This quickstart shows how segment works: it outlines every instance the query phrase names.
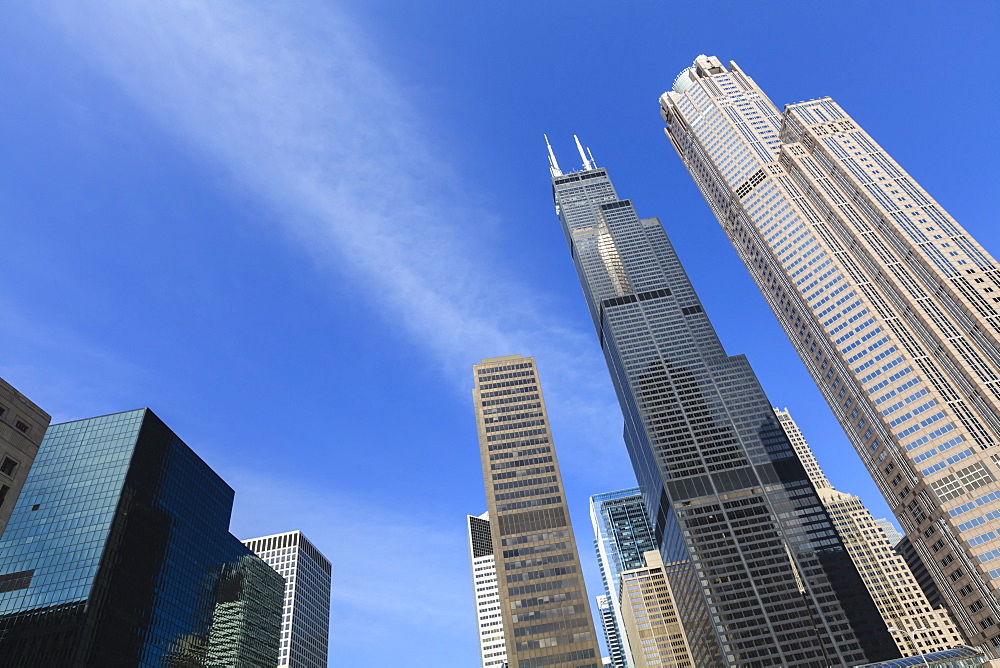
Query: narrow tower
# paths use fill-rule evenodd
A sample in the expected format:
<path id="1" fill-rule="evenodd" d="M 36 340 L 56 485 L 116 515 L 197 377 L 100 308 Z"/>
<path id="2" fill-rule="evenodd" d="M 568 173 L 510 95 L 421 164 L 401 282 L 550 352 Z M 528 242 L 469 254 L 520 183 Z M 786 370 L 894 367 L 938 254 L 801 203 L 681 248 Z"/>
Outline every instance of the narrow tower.
<path id="1" fill-rule="evenodd" d="M 663 561 L 671 565 L 671 583 L 696 666 L 728 666 L 848 664 L 898 655 L 858 574 L 745 357 L 727 356 L 658 219 L 640 219 L 630 201 L 619 199 L 605 169 L 593 168 L 552 178 L 554 200 L 625 418 L 625 441 L 657 535 Z"/>
<path id="2" fill-rule="evenodd" d="M 619 595 L 622 599 L 623 623 L 627 636 L 633 639 L 634 649 L 632 659 L 635 668 L 690 668 L 694 666 L 683 625 L 678 613 L 665 566 L 658 551 L 652 550 L 643 555 L 644 566 L 622 571 Z"/>
<path id="3" fill-rule="evenodd" d="M 994 658 L 1000 657 L 1000 474 L 1000 345 L 1000 271 L 994 259 L 830 97 L 792 104 L 779 111 L 757 84 L 734 63 L 726 67 L 715 57 L 699 56 L 660 99 L 667 135 L 849 437 L 972 644 L 987 645 Z"/>
<path id="4" fill-rule="evenodd" d="M 332 565 L 328 560 L 299 530 L 242 541 L 246 545 L 284 578 L 285 584 L 282 626 L 282 642 L 277 665 L 298 668 L 327 668 L 328 656 Z"/>
<path id="5" fill-rule="evenodd" d="M 600 668 L 601 659 L 594 626 L 534 358 L 512 355 L 486 359 L 474 366 L 474 398 L 493 549 L 495 560 L 508 665 L 512 668 Z"/>
<path id="6" fill-rule="evenodd" d="M 499 588 L 488 512 L 478 516 L 467 516 L 472 575 L 481 663 L 482 668 L 500 667 L 507 663 Z"/>

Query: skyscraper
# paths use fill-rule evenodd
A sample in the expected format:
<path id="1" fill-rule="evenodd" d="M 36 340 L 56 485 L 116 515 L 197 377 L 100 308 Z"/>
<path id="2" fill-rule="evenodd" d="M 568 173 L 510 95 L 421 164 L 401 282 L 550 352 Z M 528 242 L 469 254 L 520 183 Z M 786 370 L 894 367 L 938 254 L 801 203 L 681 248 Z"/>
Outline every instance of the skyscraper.
<path id="1" fill-rule="evenodd" d="M 50 426 L 0 544 L 0 653 L 6 666 L 41 666 L 234 665 L 270 668 L 277 660 L 282 580 L 228 532 L 234 491 L 148 409 L 144 409 Z"/>
<path id="2" fill-rule="evenodd" d="M 622 625 L 621 608 L 619 594 L 621 573 L 626 570 L 646 566 L 643 555 L 647 551 L 657 549 L 655 535 L 639 488 L 593 495 L 590 501 L 590 512 L 595 535 L 595 547 L 610 612 L 612 625 L 605 625 L 605 633 L 612 665 L 616 668 L 632 668 L 630 643 Z"/>
<path id="3" fill-rule="evenodd" d="M 942 608 L 934 609 L 905 560 L 893 550 L 893 545 L 859 497 L 836 490 L 823 473 L 810 447 L 788 411 L 774 409 L 811 478 L 818 493 L 874 601 L 887 628 L 894 629 L 893 638 L 903 657 L 944 650 L 962 645 L 964 641 L 949 612 Z"/>
<path id="4" fill-rule="evenodd" d="M 693 668 L 692 658 L 681 619 L 678 614 L 665 568 L 658 550 L 650 550 L 643 555 L 644 565 L 623 571 L 621 575 L 620 590 L 623 626 L 634 647 L 632 661 L 635 668 Z"/>
<path id="5" fill-rule="evenodd" d="M 488 513 L 478 516 L 468 516 L 469 546 L 471 561 L 481 662 L 482 668 L 498 667 L 506 663 L 506 656 L 503 621 L 501 613 L 501 602 Z"/>
<path id="6" fill-rule="evenodd" d="M 1000 657 L 1000 542 L 1000 476 L 996 446 L 1000 438 L 1000 271 L 995 262 L 832 98 L 790 104 L 781 113 L 753 80 L 732 62 L 727 68 L 715 57 L 699 56 L 660 99 L 667 135 L 829 403 L 972 643 L 989 645 L 994 657 Z"/>
<path id="7" fill-rule="evenodd" d="M 0 536 L 4 531 L 50 420 L 50 416 L 5 381 L 0 378 Z"/>
<path id="8" fill-rule="evenodd" d="M 474 366 L 475 385 L 473 392 L 493 548 L 496 563 L 507 658 L 510 668 L 600 668 L 601 658 L 540 383 L 534 358 L 513 355 L 486 359 Z"/>
<path id="9" fill-rule="evenodd" d="M 332 567 L 328 559 L 298 530 L 242 541 L 245 545 L 285 579 L 284 595 L 278 666 L 289 666 L 295 668 L 326 668 L 328 659 Z"/>
<path id="10" fill-rule="evenodd" d="M 603 665 L 612 668 L 619 668 L 627 665 L 621 640 L 625 633 L 619 627 L 612 604 L 612 597 L 605 594 L 595 597 L 598 612 L 608 651 L 609 656 L 603 658 Z"/>
<path id="11" fill-rule="evenodd" d="M 625 418 L 625 439 L 639 484 L 648 502 L 664 562 L 672 564 L 671 583 L 696 665 L 815 665 L 819 660 L 838 665 L 897 655 L 859 576 L 744 356 L 727 356 L 657 218 L 640 219 L 630 201 L 619 199 L 608 176 L 581 148 L 584 171 L 563 175 L 550 148 L 549 154 L 554 200 Z"/>
<path id="12" fill-rule="evenodd" d="M 886 537 L 889 541 L 891 545 L 895 546 L 905 537 L 896 528 L 888 518 L 878 518 L 874 521 L 883 531 Z"/>
<path id="13" fill-rule="evenodd" d="M 809 477 L 817 489 L 831 488 L 832 486 L 820 467 L 811 449 L 808 445 L 801 431 L 787 410 L 775 408 L 775 413 L 781 425 L 804 467 Z"/>

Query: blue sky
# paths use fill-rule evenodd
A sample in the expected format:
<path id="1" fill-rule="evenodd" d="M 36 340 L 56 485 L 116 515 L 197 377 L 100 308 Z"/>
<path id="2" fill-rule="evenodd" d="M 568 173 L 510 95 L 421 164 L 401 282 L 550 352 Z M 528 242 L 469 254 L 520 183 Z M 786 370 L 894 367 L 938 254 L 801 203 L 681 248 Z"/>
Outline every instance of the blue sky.
<path id="1" fill-rule="evenodd" d="M 656 98 L 700 52 L 738 61 L 778 105 L 828 95 L 836 99 L 990 251 L 1000 252 L 1000 233 L 991 215 L 1000 155 L 995 127 L 998 7 L 995 3 L 746 3 L 687 9 L 665 3 L 357 3 L 128 2 L 81 3 L 40 1 L 7 7 L 0 28 L 0 241 L 4 250 L 0 302 L 0 374 L 61 421 L 149 406 L 237 489 L 233 530 L 240 538 L 302 528 L 335 565 L 330 665 L 474 666 L 477 654 L 463 516 L 485 506 L 471 400 L 471 365 L 483 357 L 517 353 L 537 356 L 592 596 L 599 593 L 586 505 L 589 495 L 635 484 L 620 435 L 621 419 L 552 205 L 542 133 L 547 131 L 565 169 L 576 164 L 572 135 L 578 133 L 641 215 L 662 219 L 728 351 L 747 354 L 773 403 L 791 410 L 837 488 L 862 495 L 879 515 L 886 507 L 666 139 Z"/>

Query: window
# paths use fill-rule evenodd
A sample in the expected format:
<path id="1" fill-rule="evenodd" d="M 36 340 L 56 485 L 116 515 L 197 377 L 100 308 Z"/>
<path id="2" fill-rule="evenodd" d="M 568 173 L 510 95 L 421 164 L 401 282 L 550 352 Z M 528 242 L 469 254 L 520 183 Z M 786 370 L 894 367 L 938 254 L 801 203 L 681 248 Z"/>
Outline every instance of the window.
<path id="1" fill-rule="evenodd" d="M 20 420 L 15 421 L 15 426 L 21 433 L 27 434 L 29 430 L 29 425 L 28 425 Z"/>
<path id="2" fill-rule="evenodd" d="M 10 488 L 10 487 L 6 485 L 0 485 L 0 505 L 1 507 Z"/>
<path id="3" fill-rule="evenodd" d="M 29 586 L 34 573 L 34 569 L 24 571 L 0 575 L 0 592 L 7 592 L 25 589 Z"/>
<path id="4" fill-rule="evenodd" d="M 5 457 L 3 461 L 0 465 L 0 472 L 8 476 L 12 476 L 17 466 L 17 462 L 13 459 L 9 457 Z"/>

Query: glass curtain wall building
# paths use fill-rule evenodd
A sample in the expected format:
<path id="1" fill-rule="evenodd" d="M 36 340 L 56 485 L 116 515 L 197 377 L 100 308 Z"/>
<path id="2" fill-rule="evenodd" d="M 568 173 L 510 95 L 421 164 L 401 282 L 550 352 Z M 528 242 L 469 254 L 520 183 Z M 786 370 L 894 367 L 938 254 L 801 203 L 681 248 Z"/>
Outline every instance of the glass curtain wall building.
<path id="1" fill-rule="evenodd" d="M 283 580 L 228 532 L 234 491 L 148 409 L 144 409 L 50 426 L 0 544 L 0 657 L 7 666 L 156 666 L 234 665 L 270 668 L 276 664 Z"/>
<path id="2" fill-rule="evenodd" d="M 493 550 L 498 582 L 507 661 L 510 668 L 600 668 L 601 657 L 547 414 L 534 358 L 511 355 L 485 359 L 474 367 L 474 399 Z"/>
<path id="3" fill-rule="evenodd" d="M 622 571 L 645 566 L 644 553 L 658 548 L 653 528 L 649 520 L 645 503 L 638 488 L 593 495 L 590 500 L 590 512 L 595 535 L 595 548 L 612 621 L 612 626 L 605 625 L 605 633 L 612 665 L 616 668 L 633 668 L 630 643 L 621 622 L 622 616 L 619 594 Z"/>
<path id="4" fill-rule="evenodd" d="M 583 152 L 584 170 L 563 175 L 550 148 L 549 156 L 554 200 L 625 418 L 625 441 L 656 532 L 664 562 L 672 564 L 671 583 L 695 664 L 737 666 L 847 664 L 899 655 L 857 573 L 745 357 L 726 355 L 658 219 L 640 219 L 630 201 L 619 198 L 606 171 Z"/>
<path id="5" fill-rule="evenodd" d="M 295 668 L 326 668 L 328 659 L 332 567 L 328 560 L 299 530 L 242 541 L 245 545 L 285 579 L 279 654 L 277 665 Z"/>
<path id="6" fill-rule="evenodd" d="M 1000 275 L 995 260 L 830 97 L 792 104 L 780 111 L 734 62 L 725 67 L 716 57 L 699 56 L 660 99 L 666 133 L 906 532 L 971 642 L 988 645 L 995 658 L 1000 656 L 1000 469 Z"/>

